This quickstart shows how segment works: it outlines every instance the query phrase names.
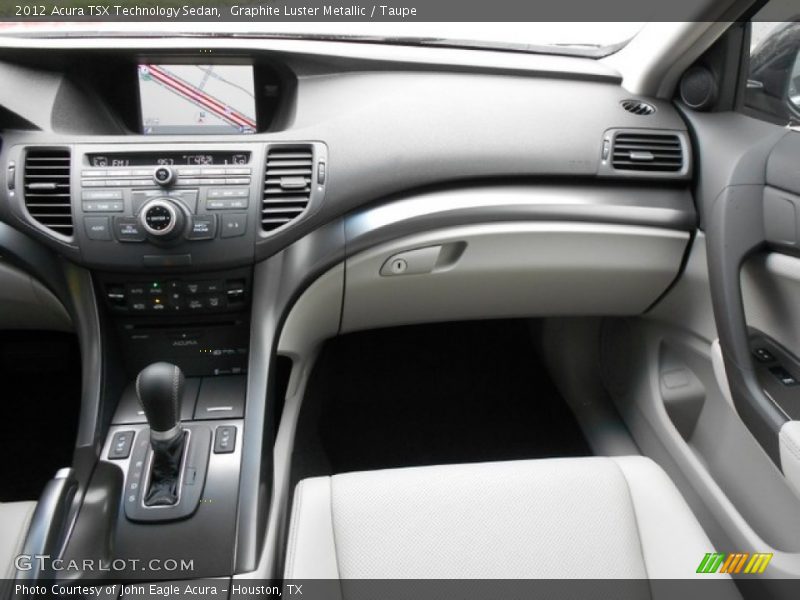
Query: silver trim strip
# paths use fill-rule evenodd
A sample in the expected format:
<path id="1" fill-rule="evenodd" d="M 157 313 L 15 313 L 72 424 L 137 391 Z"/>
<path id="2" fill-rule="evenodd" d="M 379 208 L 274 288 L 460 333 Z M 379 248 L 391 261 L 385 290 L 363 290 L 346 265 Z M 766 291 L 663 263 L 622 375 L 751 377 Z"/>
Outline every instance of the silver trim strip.
<path id="1" fill-rule="evenodd" d="M 172 428 L 167 431 L 163 432 L 158 431 L 151 429 L 150 434 L 151 439 L 158 441 L 168 441 L 175 438 L 179 434 L 181 430 L 181 424 L 179 420 L 176 425 Z"/>

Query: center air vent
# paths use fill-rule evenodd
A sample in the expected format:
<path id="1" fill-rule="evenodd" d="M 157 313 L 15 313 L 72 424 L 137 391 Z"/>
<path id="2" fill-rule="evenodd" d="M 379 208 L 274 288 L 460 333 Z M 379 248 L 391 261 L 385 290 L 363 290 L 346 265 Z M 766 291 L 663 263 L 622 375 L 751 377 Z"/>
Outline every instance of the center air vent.
<path id="1" fill-rule="evenodd" d="M 269 232 L 283 226 L 300 216 L 307 208 L 311 199 L 314 164 L 313 148 L 310 144 L 305 146 L 274 146 L 269 149 L 267 154 L 265 180 L 261 215 L 262 229 Z"/>
<path id="2" fill-rule="evenodd" d="M 27 150 L 24 169 L 24 198 L 26 207 L 31 217 L 42 225 L 62 235 L 69 236 L 73 235 L 73 226 L 70 189 L 70 154 L 68 149 L 34 149 Z"/>
<path id="3" fill-rule="evenodd" d="M 680 172 L 684 167 L 683 145 L 678 135 L 672 134 L 619 132 L 614 136 L 611 162 L 614 169 L 618 170 L 656 172 Z"/>

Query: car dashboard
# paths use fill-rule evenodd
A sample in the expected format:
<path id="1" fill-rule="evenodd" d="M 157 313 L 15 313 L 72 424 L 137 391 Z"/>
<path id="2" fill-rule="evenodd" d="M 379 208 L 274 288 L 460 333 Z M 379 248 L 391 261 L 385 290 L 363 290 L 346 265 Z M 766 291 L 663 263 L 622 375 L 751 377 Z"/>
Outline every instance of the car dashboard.
<path id="1" fill-rule="evenodd" d="M 196 557 L 196 578 L 265 572 L 265 547 L 274 541 L 275 479 L 281 474 L 272 452 L 281 419 L 276 357 L 295 339 L 317 340 L 328 329 L 307 312 L 312 291 L 323 290 L 322 312 L 335 320 L 334 331 L 353 331 L 404 323 L 528 315 L 641 314 L 669 288 L 678 273 L 697 219 L 691 193 L 692 150 L 685 124 L 670 102 L 628 94 L 617 73 L 592 59 L 442 48 L 434 50 L 338 41 L 208 38 L 84 38 L 7 39 L 0 43 L 0 232 L 8 261 L 35 274 L 66 307 L 83 342 L 84 382 L 76 470 L 78 498 L 91 491 L 121 508 L 110 513 L 89 506 L 76 517 L 65 545 L 66 557 L 87 553 L 99 530 L 114 539 L 113 557 L 134 556 L 146 543 L 158 557 Z M 211 450 L 205 482 L 216 496 L 213 506 L 158 516 L 125 507 L 135 476 L 134 454 L 118 457 L 116 447 L 145 430 L 131 400 L 131 383 L 140 370 L 157 359 L 179 364 L 190 382 L 183 410 L 196 440 L 201 429 L 233 431 L 234 452 Z M 211 89 L 217 77 L 235 77 L 241 104 L 228 103 Z M 216 537 L 215 549 L 198 558 L 195 550 L 209 534 Z"/>

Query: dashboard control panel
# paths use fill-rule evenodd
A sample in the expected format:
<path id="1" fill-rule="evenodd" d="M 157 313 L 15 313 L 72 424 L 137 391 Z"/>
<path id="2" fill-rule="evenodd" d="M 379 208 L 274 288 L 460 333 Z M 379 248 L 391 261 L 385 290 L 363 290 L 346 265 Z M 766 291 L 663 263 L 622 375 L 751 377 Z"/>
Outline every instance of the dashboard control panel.
<path id="1" fill-rule="evenodd" d="M 249 274 L 236 271 L 192 277 L 156 276 L 149 278 L 124 278 L 109 275 L 102 278 L 101 287 L 108 306 L 114 313 L 141 316 L 168 314 L 175 316 L 183 314 L 238 312 L 246 308 L 249 302 Z"/>
<path id="2" fill-rule="evenodd" d="M 83 258 L 91 264 L 100 267 L 188 267 L 214 268 L 234 266 L 252 261 L 257 230 L 264 157 L 263 144 L 220 144 L 211 149 L 192 144 L 180 150 L 158 151 L 155 144 L 125 145 L 108 146 L 89 145 L 77 147 L 72 160 L 78 165 L 75 189 L 80 200 L 74 208 L 77 220 L 75 231 Z"/>
<path id="3" fill-rule="evenodd" d="M 249 141 L 203 142 L 173 141 L 164 136 L 163 141 L 129 143 L 125 142 L 15 145 L 5 150 L 7 173 L 5 182 L 7 205 L 0 207 L 35 236 L 65 254 L 71 260 L 98 271 L 143 272 L 168 271 L 178 273 L 237 268 L 253 264 L 265 238 L 276 235 L 312 214 L 324 199 L 326 184 L 327 146 L 318 141 Z"/>

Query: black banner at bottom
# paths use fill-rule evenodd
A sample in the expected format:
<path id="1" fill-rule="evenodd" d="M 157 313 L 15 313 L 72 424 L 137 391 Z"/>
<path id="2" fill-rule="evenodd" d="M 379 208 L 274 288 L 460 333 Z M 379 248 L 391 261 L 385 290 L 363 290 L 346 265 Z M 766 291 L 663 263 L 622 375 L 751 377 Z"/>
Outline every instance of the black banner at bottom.
<path id="1" fill-rule="evenodd" d="M 128 600 L 243 600 L 273 598 L 285 600 L 531 600 L 538 599 L 555 600 L 601 599 L 605 600 L 638 599 L 720 600 L 732 598 L 796 598 L 800 596 L 800 580 L 779 580 L 749 577 L 736 580 L 700 577 L 690 580 L 608 580 L 586 579 L 556 580 L 493 580 L 489 579 L 451 580 L 389 580 L 383 579 L 361 580 L 303 580 L 281 581 L 225 578 L 163 582 L 127 582 L 95 580 L 68 580 L 28 582 L 2 579 L 3 597 L 21 600 L 41 598 L 70 600 L 87 599 L 110 600 L 120 598 Z"/>

